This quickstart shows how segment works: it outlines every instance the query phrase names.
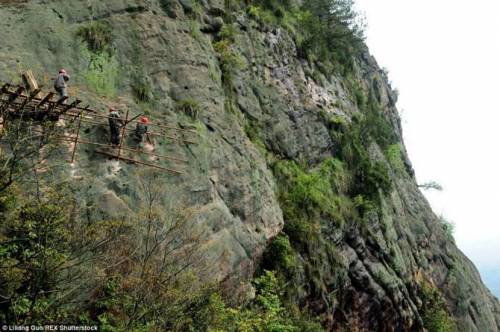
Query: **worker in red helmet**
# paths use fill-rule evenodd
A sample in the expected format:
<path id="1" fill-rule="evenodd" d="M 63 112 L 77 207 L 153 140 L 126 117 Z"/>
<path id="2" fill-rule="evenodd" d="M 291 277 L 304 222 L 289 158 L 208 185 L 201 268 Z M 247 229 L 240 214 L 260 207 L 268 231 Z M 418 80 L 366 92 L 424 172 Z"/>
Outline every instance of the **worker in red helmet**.
<path id="1" fill-rule="evenodd" d="M 147 117 L 143 116 L 144 117 L 141 117 L 137 123 L 134 134 L 135 138 L 140 145 L 144 141 L 144 136 L 148 136 L 148 130 L 149 120 Z"/>
<path id="2" fill-rule="evenodd" d="M 120 143 L 120 129 L 125 125 L 125 121 L 122 118 L 119 112 L 116 108 L 110 106 L 109 111 L 109 115 L 108 119 L 110 128 L 110 132 L 111 144 L 114 146 L 118 146 Z"/>
<path id="3" fill-rule="evenodd" d="M 63 98 L 68 96 L 66 82 L 69 81 L 70 77 L 65 70 L 66 69 L 60 69 L 58 75 L 55 79 L 54 86 L 54 88 L 58 94 L 60 99 L 59 100 L 63 99 Z"/>

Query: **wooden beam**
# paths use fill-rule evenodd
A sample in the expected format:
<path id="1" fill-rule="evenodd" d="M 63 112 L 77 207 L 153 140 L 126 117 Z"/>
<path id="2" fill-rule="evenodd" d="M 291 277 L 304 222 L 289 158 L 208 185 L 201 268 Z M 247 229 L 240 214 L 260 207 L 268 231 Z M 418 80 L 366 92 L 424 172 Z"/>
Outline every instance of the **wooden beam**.
<path id="1" fill-rule="evenodd" d="M 29 91 L 33 92 L 38 90 L 38 92 L 34 95 L 36 96 L 40 90 L 38 84 L 38 83 L 35 78 L 32 71 L 30 70 L 28 70 L 22 74 L 22 77 L 23 81 L 27 87 Z"/>
<path id="2" fill-rule="evenodd" d="M 23 87 L 19 87 L 16 91 L 16 92 L 10 95 L 8 100 L 1 106 L 1 110 L 3 111 L 4 110 L 11 104 L 21 95 L 24 90 L 24 88 Z"/>
<path id="3" fill-rule="evenodd" d="M 114 158 L 121 160 L 132 162 L 137 164 L 144 165 L 150 167 L 155 168 L 166 171 L 173 174 L 179 175 L 183 174 L 182 172 L 152 164 L 139 161 L 134 159 L 122 157 L 123 156 L 117 156 L 107 152 L 98 150 L 95 150 L 95 152 Z"/>
<path id="4" fill-rule="evenodd" d="M 46 103 L 50 101 L 54 95 L 54 92 L 51 92 L 43 98 L 37 105 L 36 108 L 38 108 L 42 106 Z"/>
<path id="5" fill-rule="evenodd" d="M 187 129 L 175 127 L 165 125 L 155 124 L 151 124 L 154 126 L 158 126 L 156 127 L 163 128 L 172 130 L 188 132 L 197 134 L 197 132 L 196 131 L 191 129 Z"/>
<path id="6" fill-rule="evenodd" d="M 109 148 L 113 148 L 114 147 L 108 144 L 107 144 L 92 142 L 80 139 L 75 140 L 73 137 L 65 135 L 55 135 L 56 138 L 63 140 L 67 142 L 72 142 L 85 144 L 105 147 Z M 127 148 L 122 146 L 122 150 L 124 150 L 141 154 L 151 155 L 164 159 L 180 162 L 187 162 L 187 160 L 175 157 L 171 157 L 157 154 L 136 149 Z M 31 130 L 38 133 L 42 133 L 42 131 L 41 131 L 33 129 Z"/>
<path id="7" fill-rule="evenodd" d="M 148 132 L 149 135 L 166 138 L 181 142 L 188 144 L 197 144 L 197 142 L 192 141 L 178 138 L 165 134 L 154 132 Z M 85 118 L 81 121 L 88 123 L 99 125 L 107 126 L 109 125 L 103 122 L 95 121 Z M 127 128 L 124 130 L 131 132 L 135 131 L 134 130 L 134 129 Z M 70 116 L 67 114 L 65 114 L 65 116 Z"/>
<path id="8" fill-rule="evenodd" d="M 5 94 L 6 93 L 8 93 L 8 89 L 10 86 L 10 84 L 9 83 L 5 83 L 2 87 L 0 91 Z"/>
<path id="9" fill-rule="evenodd" d="M 68 105 L 65 105 L 62 109 L 57 112 L 57 116 L 59 116 L 67 112 L 71 109 L 76 107 L 76 106 L 82 102 L 82 101 L 77 99 L 72 103 Z"/>
<path id="10" fill-rule="evenodd" d="M 22 112 L 22 111 L 28 103 L 32 101 L 41 90 L 42 89 L 37 89 L 31 92 L 29 98 L 28 96 L 17 110 L 18 112 Z"/>
<path id="11" fill-rule="evenodd" d="M 57 101 L 55 104 L 56 106 L 63 105 L 64 105 L 65 102 L 68 98 L 68 96 L 64 96 L 58 100 Z"/>
<path id="12" fill-rule="evenodd" d="M 172 130 L 188 132 L 196 134 L 198 133 L 194 130 L 175 127 L 150 123 L 149 126 L 151 126 L 168 129 Z M 99 114 L 94 114 L 93 116 L 100 118 L 104 118 L 106 119 L 110 117 L 108 116 L 107 116 Z M 138 117 L 137 115 L 134 119 Z"/>
<path id="13" fill-rule="evenodd" d="M 58 106 L 63 105 L 63 104 L 68 98 L 69 97 L 65 96 L 64 97 L 60 99 L 56 102 L 52 102 L 47 110 L 48 114 L 49 114 Z"/>
<path id="14" fill-rule="evenodd" d="M 138 115 L 137 115 L 131 119 L 127 121 L 126 120 L 125 126 L 127 125 L 136 119 L 143 115 L 142 113 Z"/>
<path id="15" fill-rule="evenodd" d="M 4 83 L 1 90 L 0 91 L 5 94 L 12 95 L 16 93 L 12 92 L 11 92 L 7 89 L 12 86 L 8 83 Z M 81 111 L 82 110 L 86 112 L 92 113 L 96 113 L 98 112 L 94 110 L 89 108 L 89 106 L 84 107 L 86 108 L 78 107 L 74 107 L 77 109 Z M 45 100 L 42 104 L 41 101 L 45 99 L 44 97 L 43 99 L 37 96 L 33 99 L 41 103 L 41 105 L 37 106 L 39 107 L 46 103 L 49 100 Z M 52 98 L 54 96 L 54 92 L 49 92 Z M 24 97 L 26 96 L 22 96 L 20 97 Z"/>

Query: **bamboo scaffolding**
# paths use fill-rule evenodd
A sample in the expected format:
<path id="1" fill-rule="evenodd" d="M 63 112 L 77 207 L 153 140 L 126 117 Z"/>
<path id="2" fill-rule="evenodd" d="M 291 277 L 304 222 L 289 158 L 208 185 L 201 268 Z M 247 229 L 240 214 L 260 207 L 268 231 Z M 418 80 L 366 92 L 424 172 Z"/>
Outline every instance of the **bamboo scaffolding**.
<path id="1" fill-rule="evenodd" d="M 153 126 L 163 128 L 172 130 L 181 131 L 197 134 L 197 133 L 195 130 L 189 129 L 180 128 L 169 126 L 157 124 L 149 124 L 149 126 Z M 94 114 L 91 116 L 102 118 L 109 118 L 109 116 L 98 114 Z"/>
<path id="2" fill-rule="evenodd" d="M 3 93 L 7 93 L 8 91 L 8 87 L 9 89 L 10 85 L 9 83 L 5 83 L 0 90 Z"/>
<path id="3" fill-rule="evenodd" d="M 41 120 L 46 117 L 51 120 L 67 119 L 73 122 L 77 120 L 76 130 L 71 134 L 48 134 L 50 138 L 58 141 L 74 143 L 71 153 L 71 163 L 75 162 L 78 147 L 78 143 L 110 148 L 110 144 L 104 144 L 81 139 L 81 130 L 85 124 L 109 125 L 97 119 L 109 119 L 109 116 L 98 114 L 87 105 L 83 107 L 78 106 L 82 101 L 77 99 L 66 105 L 67 96 L 53 102 L 54 92 L 50 92 L 44 96 L 40 96 L 41 89 L 36 89 L 28 94 L 22 86 L 16 87 L 6 83 L 0 88 L 0 110 L 3 115 L 10 115 L 15 117 L 28 118 L 35 120 Z M 128 127 L 134 120 L 143 115 L 131 116 L 127 108 L 123 126 L 120 129 L 120 140 L 117 150 L 109 151 L 95 148 L 95 152 L 120 160 L 163 170 L 173 174 L 182 174 L 182 172 L 155 164 L 150 162 L 146 162 L 122 155 L 125 150 L 138 154 L 153 156 L 159 159 L 164 159 L 179 163 L 187 163 L 185 159 L 161 155 L 139 149 L 133 149 L 125 146 L 126 132 L 132 132 L 136 130 Z M 195 134 L 197 130 L 181 128 L 160 124 L 151 124 L 147 126 L 160 128 L 159 132 L 147 132 L 148 138 L 151 141 L 148 135 L 162 137 L 189 144 L 196 144 L 194 140 L 184 139 L 184 135 L 169 132 L 173 131 Z M 45 137 L 44 131 L 28 126 L 32 132 L 41 134 Z M 14 91 L 10 91 L 11 88 L 18 88 Z"/>
<path id="4" fill-rule="evenodd" d="M 189 144 L 198 144 L 191 140 L 179 138 L 172 136 L 168 134 L 162 134 L 155 132 L 150 132 L 148 133 L 154 136 L 165 137 L 174 140 Z M 90 120 L 95 116 L 101 118 L 110 118 L 107 116 L 97 115 L 93 114 L 92 116 L 83 116 L 82 121 L 95 124 L 107 125 L 103 122 L 95 121 Z M 64 113 L 59 114 L 59 116 L 74 116 L 75 118 L 79 115 L 73 111 L 75 110 L 80 110 L 80 112 L 85 111 L 87 108 L 74 107 Z M 48 102 L 53 105 L 51 105 L 48 110 L 39 110 L 39 112 L 51 112 L 58 109 L 57 103 L 52 102 Z M 37 106 L 28 105 L 24 108 L 26 112 L 37 112 Z M 187 131 L 191 133 L 197 133 L 194 131 L 188 130 L 180 128 L 175 128 L 181 131 Z M 161 125 L 149 124 L 149 126 L 165 127 Z M 11 106 L 19 106 L 22 104 L 12 103 Z M 126 131 L 134 131 L 134 129 L 127 128 Z M 61 106 L 70 106 L 68 105 L 58 105 Z M 45 100 L 44 103 L 48 103 Z"/>
<path id="5" fill-rule="evenodd" d="M 50 101 L 50 99 L 55 95 L 53 94 L 55 93 L 51 92 L 45 96 L 38 104 L 35 108 L 41 107 L 42 106 L 46 103 Z"/>
<path id="6" fill-rule="evenodd" d="M 130 158 L 127 158 L 122 156 L 118 158 L 117 156 L 111 153 L 105 152 L 106 151 L 95 150 L 96 153 L 104 155 L 121 160 L 122 160 L 146 166 L 163 170 L 172 174 L 178 175 L 182 175 L 183 173 L 182 172 L 157 165 L 149 163 L 144 162 Z M 56 166 L 60 166 L 63 167 L 63 163 L 58 165 L 48 166 L 42 166 L 42 169 L 47 170 L 49 170 L 56 167 Z M 99 145 L 104 145 L 102 144 L 96 144 Z M 93 143 L 91 144 L 95 144 L 97 143 Z"/>
<path id="7" fill-rule="evenodd" d="M 164 134 L 153 132 L 148 132 L 149 135 L 160 137 L 165 137 L 174 140 L 189 144 L 197 144 L 196 142 L 183 139 L 168 135 L 169 134 Z M 85 118 L 81 121 L 88 123 L 94 124 L 107 126 L 107 124 L 103 122 L 95 121 L 91 120 L 87 118 Z M 136 131 L 133 129 L 127 128 L 124 130 L 131 132 Z M 70 114 L 63 114 L 63 116 L 70 116 Z"/>
<path id="8" fill-rule="evenodd" d="M 23 102 L 18 110 L 18 111 L 22 111 L 27 104 L 32 101 L 41 90 L 42 89 L 36 89 L 30 96 L 29 98 L 25 98 L 27 99 Z"/>
<path id="9" fill-rule="evenodd" d="M 57 139 L 61 139 L 66 141 L 65 142 L 81 143 L 84 144 L 99 146 L 103 147 L 112 148 L 112 146 L 108 144 L 100 143 L 93 142 L 80 139 L 76 140 L 73 137 L 65 135 L 55 135 Z M 170 160 L 183 163 L 187 162 L 187 160 L 176 157 L 173 157 L 161 155 L 150 152 L 143 151 L 135 149 L 128 148 L 126 147 L 122 147 L 123 150 L 149 155 L 155 156 L 163 159 Z M 43 131 L 32 129 L 33 132 L 39 133 L 43 133 Z"/>
<path id="10" fill-rule="evenodd" d="M 179 175 L 183 174 L 182 172 L 174 170 L 164 167 L 149 163 L 147 163 L 133 159 L 129 158 L 121 157 L 119 157 L 107 152 L 96 150 L 96 152 L 110 157 L 119 159 L 139 164 L 148 166 L 154 168 L 160 169 L 169 172 L 173 174 Z"/>
<path id="11" fill-rule="evenodd" d="M 14 92 L 9 91 L 10 84 L 7 83 L 3 85 L 1 90 L 3 94 L 7 94 L 11 97 L 16 97 L 9 103 L 12 103 L 18 98 L 32 99 L 29 101 L 37 101 L 38 103 L 36 108 L 40 107 L 48 102 L 52 104 L 49 100 L 54 96 L 54 92 L 49 92 L 49 94 L 42 98 L 35 96 L 32 98 L 29 96 L 23 95 L 24 88 L 19 86 L 18 91 Z M 166 125 L 158 124 L 148 124 L 151 126 L 177 131 L 186 132 L 190 133 L 197 134 L 196 130 L 190 129 L 180 128 Z M 81 107 L 75 105 L 73 108 L 77 110 L 86 112 L 93 113 L 93 116 L 104 118 L 108 118 L 108 116 L 97 114 L 97 111 L 89 108 L 89 106 Z M 58 106 L 62 106 L 61 100 L 56 102 L 55 108 L 58 108 Z"/>
<path id="12" fill-rule="evenodd" d="M 10 94 L 9 98 L 5 101 L 1 107 L 2 112 L 3 111 L 5 110 L 21 95 L 24 90 L 24 88 L 23 87 L 19 87 L 17 91 L 14 93 Z"/>
<path id="13" fill-rule="evenodd" d="M 4 88 L 2 88 L 1 92 L 4 94 L 11 95 L 11 96 L 16 93 L 8 90 L 8 88 L 11 86 L 8 84 L 4 84 Z M 75 106 L 76 109 L 85 111 L 93 113 L 96 113 L 96 111 L 88 108 L 76 107 Z M 36 97 L 32 99 L 41 103 L 45 98 Z M 20 95 L 18 97 L 24 98 L 28 98 L 30 97 L 22 94 L 18 94 Z M 54 93 L 53 92 L 49 92 L 49 95 L 50 93 L 53 97 Z"/>

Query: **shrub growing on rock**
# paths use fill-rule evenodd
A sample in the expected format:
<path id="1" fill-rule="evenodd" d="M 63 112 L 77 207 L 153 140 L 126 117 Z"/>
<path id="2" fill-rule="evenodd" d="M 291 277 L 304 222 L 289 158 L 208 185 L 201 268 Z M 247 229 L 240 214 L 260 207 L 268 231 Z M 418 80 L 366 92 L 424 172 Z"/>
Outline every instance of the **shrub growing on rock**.
<path id="1" fill-rule="evenodd" d="M 113 39 L 112 34 L 112 29 L 110 25 L 106 23 L 98 21 L 94 21 L 88 25 L 80 27 L 77 32 L 77 36 L 86 42 L 88 49 L 96 53 L 100 53 L 109 49 Z"/>
<path id="2" fill-rule="evenodd" d="M 183 113 L 189 117 L 194 120 L 197 119 L 201 110 L 200 105 L 195 100 L 191 99 L 185 99 L 178 101 L 176 106 L 176 110 Z"/>

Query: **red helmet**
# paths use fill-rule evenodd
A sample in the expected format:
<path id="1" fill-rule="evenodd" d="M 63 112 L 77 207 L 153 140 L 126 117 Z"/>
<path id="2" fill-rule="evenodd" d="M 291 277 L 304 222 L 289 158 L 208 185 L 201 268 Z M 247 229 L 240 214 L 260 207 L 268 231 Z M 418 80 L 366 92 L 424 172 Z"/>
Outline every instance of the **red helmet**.
<path id="1" fill-rule="evenodd" d="M 141 117 L 140 120 L 141 123 L 147 124 L 149 123 L 149 119 L 146 117 Z"/>
<path id="2" fill-rule="evenodd" d="M 115 110 L 117 109 L 112 106 L 109 107 L 109 112 L 110 112 L 117 111 Z"/>
<path id="3" fill-rule="evenodd" d="M 66 73 L 65 69 L 60 69 L 59 72 L 59 74 L 66 74 Z"/>

